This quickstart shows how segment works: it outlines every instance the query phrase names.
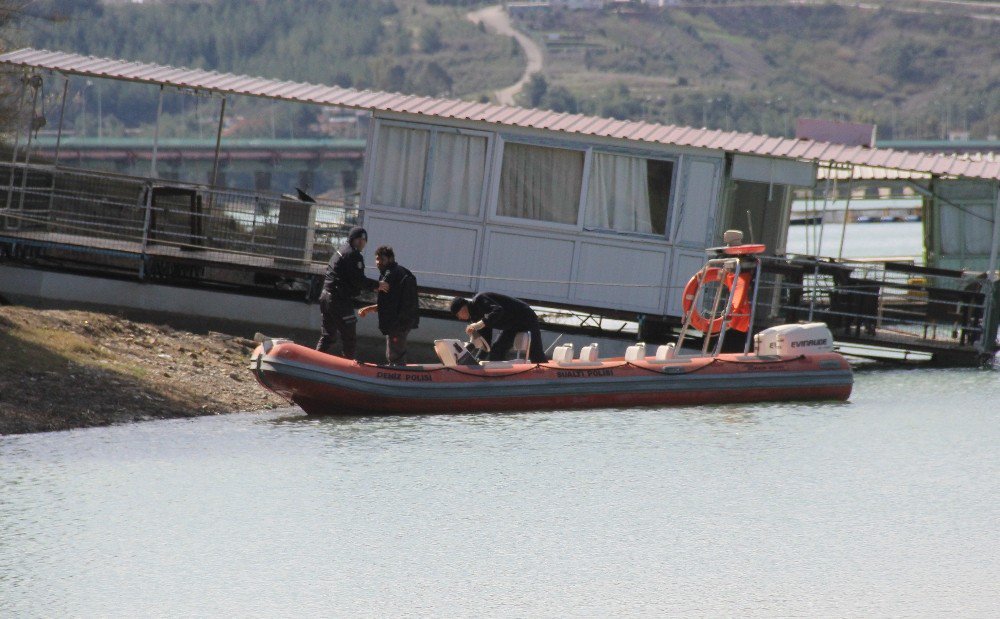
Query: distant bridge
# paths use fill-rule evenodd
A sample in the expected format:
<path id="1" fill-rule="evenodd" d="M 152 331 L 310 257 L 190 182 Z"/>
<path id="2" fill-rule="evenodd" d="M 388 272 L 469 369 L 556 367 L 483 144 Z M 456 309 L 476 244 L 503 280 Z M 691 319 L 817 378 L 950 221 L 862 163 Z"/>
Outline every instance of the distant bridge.
<path id="1" fill-rule="evenodd" d="M 296 186 L 314 195 L 334 193 L 339 196 L 355 193 L 362 169 L 365 145 L 365 139 L 237 139 L 227 138 L 220 143 L 216 185 L 246 190 L 292 192 Z M 137 137 L 100 138 L 72 136 L 59 138 L 43 135 L 35 139 L 33 157 L 78 168 L 135 176 L 147 174 L 154 149 L 151 138 Z M 216 143 L 214 139 L 160 139 L 155 147 L 159 179 L 213 184 L 213 169 Z"/>

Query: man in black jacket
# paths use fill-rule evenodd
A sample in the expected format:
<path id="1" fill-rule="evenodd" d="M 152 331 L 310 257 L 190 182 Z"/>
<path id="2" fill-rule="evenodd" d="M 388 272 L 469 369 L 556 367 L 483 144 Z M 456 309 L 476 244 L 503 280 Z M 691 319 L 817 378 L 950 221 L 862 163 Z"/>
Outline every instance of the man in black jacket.
<path id="1" fill-rule="evenodd" d="M 376 304 L 359 309 L 358 316 L 363 317 L 372 312 L 378 312 L 379 329 L 386 337 L 386 360 L 389 365 L 401 365 L 406 363 L 407 341 L 408 333 L 419 326 L 419 309 L 416 279 L 410 271 L 396 262 L 393 248 L 389 246 L 381 246 L 376 250 L 375 257 L 376 265 L 380 272 L 380 280 L 388 284 L 389 288 L 388 292 L 379 291 Z"/>
<path id="2" fill-rule="evenodd" d="M 320 307 L 322 315 L 322 328 L 321 337 L 316 347 L 317 350 L 330 354 L 339 332 L 341 338 L 344 358 L 354 359 L 356 351 L 356 325 L 357 319 L 354 313 L 354 299 L 364 290 L 388 292 L 389 288 L 388 284 L 364 276 L 364 259 L 361 253 L 367 242 L 367 233 L 363 228 L 355 227 L 349 232 L 348 241 L 336 251 L 331 258 L 327 269 L 323 290 L 320 296 Z"/>
<path id="3" fill-rule="evenodd" d="M 466 327 L 466 332 L 471 335 L 479 331 L 488 342 L 492 336 L 492 329 L 501 329 L 501 334 L 492 345 L 489 355 L 489 360 L 503 360 L 511 348 L 517 333 L 526 331 L 530 333 L 529 360 L 534 363 L 543 363 L 548 360 L 543 350 L 539 322 L 536 314 L 528 305 L 519 299 L 497 293 L 485 292 L 477 295 L 471 300 L 456 296 L 451 303 L 450 310 L 458 319 L 473 322 Z"/>

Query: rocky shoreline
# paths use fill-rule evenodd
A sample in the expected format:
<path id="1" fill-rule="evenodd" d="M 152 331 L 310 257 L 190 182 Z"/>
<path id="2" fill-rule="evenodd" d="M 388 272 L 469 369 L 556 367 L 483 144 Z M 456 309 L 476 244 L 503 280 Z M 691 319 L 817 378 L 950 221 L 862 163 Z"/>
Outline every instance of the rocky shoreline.
<path id="1" fill-rule="evenodd" d="M 140 322 L 105 313 L 0 306 L 0 435 L 59 430 L 146 420 L 220 414 L 289 406 L 288 402 L 261 387 L 246 368 L 255 342 L 245 337 L 210 331 L 199 333 Z"/>

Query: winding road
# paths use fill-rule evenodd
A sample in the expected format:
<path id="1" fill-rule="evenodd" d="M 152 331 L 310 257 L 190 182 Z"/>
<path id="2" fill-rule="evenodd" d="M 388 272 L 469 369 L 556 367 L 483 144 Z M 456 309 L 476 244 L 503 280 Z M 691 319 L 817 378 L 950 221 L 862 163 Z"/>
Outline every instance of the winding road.
<path id="1" fill-rule="evenodd" d="M 494 91 L 497 102 L 503 105 L 514 105 L 516 96 L 528 81 L 532 74 L 541 72 L 543 65 L 543 53 L 541 47 L 529 37 L 513 27 L 507 14 L 501 5 L 495 5 L 471 12 L 467 15 L 468 19 L 476 24 L 483 23 L 489 31 L 500 35 L 513 37 L 523 50 L 527 61 L 527 65 L 519 80 L 514 85 Z"/>

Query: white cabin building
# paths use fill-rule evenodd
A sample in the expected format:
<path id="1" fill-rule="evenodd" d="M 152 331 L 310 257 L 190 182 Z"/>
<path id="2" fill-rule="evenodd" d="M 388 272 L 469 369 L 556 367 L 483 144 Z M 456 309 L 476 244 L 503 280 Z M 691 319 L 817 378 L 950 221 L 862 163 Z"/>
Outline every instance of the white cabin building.
<path id="1" fill-rule="evenodd" d="M 418 273 L 423 286 L 459 292 L 499 291 L 549 305 L 609 309 L 663 316 L 680 316 L 680 289 L 704 261 L 704 248 L 721 242 L 721 231 L 734 227 L 746 230 L 754 241 L 767 243 L 770 252 L 783 251 L 792 187 L 813 185 L 816 177 L 815 164 L 614 137 L 402 113 L 377 112 L 367 154 L 361 202 L 364 223 L 374 244 L 392 244 L 401 260 Z M 513 108 L 515 117 L 527 112 L 557 120 L 566 115 Z M 587 124 L 617 122 L 606 119 L 584 119 Z"/>

